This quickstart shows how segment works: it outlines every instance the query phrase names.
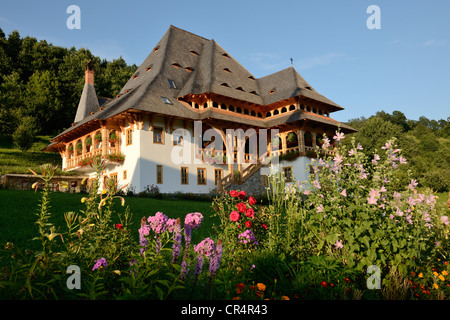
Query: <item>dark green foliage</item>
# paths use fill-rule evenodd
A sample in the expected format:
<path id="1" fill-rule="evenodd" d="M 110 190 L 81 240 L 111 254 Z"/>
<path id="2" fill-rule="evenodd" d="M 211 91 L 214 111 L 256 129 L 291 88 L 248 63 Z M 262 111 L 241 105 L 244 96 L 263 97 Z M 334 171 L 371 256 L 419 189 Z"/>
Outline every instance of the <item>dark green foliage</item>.
<path id="1" fill-rule="evenodd" d="M 407 170 L 412 172 L 421 186 L 428 187 L 441 192 L 450 190 L 450 118 L 437 120 L 431 120 L 423 116 L 416 120 L 408 120 L 402 112 L 394 111 L 391 115 L 383 111 L 378 111 L 376 115 L 372 116 L 367 119 L 363 117 L 355 119 L 351 119 L 347 124 L 358 130 L 355 135 L 356 139 L 364 148 L 364 153 L 369 156 L 376 150 L 380 151 L 386 140 L 395 137 L 404 156 L 409 163 L 396 173 L 396 178 L 399 179 L 399 185 L 403 185 Z"/>
<path id="2" fill-rule="evenodd" d="M 25 116 L 32 116 L 39 125 L 37 134 L 53 135 L 70 126 L 73 121 L 84 84 L 84 66 L 90 60 L 94 63 L 96 91 L 99 97 L 114 97 L 126 82 L 137 69 L 136 65 L 128 66 L 122 57 L 112 61 L 102 60 L 94 55 L 87 49 L 81 48 L 77 50 L 73 47 L 69 49 L 56 46 L 29 36 L 21 38 L 18 31 L 14 31 L 6 38 L 0 28 L 0 134 L 12 134 L 19 125 L 20 119 Z"/>

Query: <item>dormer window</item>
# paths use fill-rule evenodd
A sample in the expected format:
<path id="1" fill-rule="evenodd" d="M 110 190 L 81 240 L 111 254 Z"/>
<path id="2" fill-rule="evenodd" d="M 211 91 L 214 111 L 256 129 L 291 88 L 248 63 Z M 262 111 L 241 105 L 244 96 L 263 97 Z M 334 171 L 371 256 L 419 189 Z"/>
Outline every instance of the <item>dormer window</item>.
<path id="1" fill-rule="evenodd" d="M 226 53 L 223 53 L 222 56 L 229 58 L 231 57 Z"/>
<path id="2" fill-rule="evenodd" d="M 231 70 L 228 68 L 224 68 L 223 70 L 228 73 L 231 73 Z"/>
<path id="3" fill-rule="evenodd" d="M 249 92 L 254 95 L 257 95 L 257 93 L 258 92 L 254 91 Z"/>
<path id="4" fill-rule="evenodd" d="M 171 89 L 177 89 L 177 87 L 174 81 L 169 79 L 168 82 Z"/>
<path id="5" fill-rule="evenodd" d="M 183 67 L 181 65 L 177 63 L 173 63 L 172 66 L 176 68 L 178 68 Z"/>
<path id="6" fill-rule="evenodd" d="M 151 66 L 150 66 L 149 65 L 146 69 L 147 72 L 153 69 L 152 68 Z"/>
<path id="7" fill-rule="evenodd" d="M 244 92 L 246 91 L 241 87 L 237 87 L 236 90 L 238 90 Z"/>
<path id="8" fill-rule="evenodd" d="M 161 97 L 161 98 L 164 102 L 166 104 L 171 104 L 172 105 L 173 104 L 170 99 L 169 99 L 165 97 Z"/>
<path id="9" fill-rule="evenodd" d="M 227 87 L 231 87 L 226 83 L 221 83 L 221 86 Z"/>
<path id="10" fill-rule="evenodd" d="M 190 67 L 186 67 L 185 70 L 189 72 L 192 72 L 193 70 L 194 69 Z"/>
<path id="11" fill-rule="evenodd" d="M 191 50 L 193 51 L 190 51 L 191 54 L 195 56 L 198 56 L 200 54 L 198 52 Z"/>
<path id="12" fill-rule="evenodd" d="M 138 78 L 138 74 L 137 76 L 136 74 L 131 77 L 134 79 Z"/>
<path id="13" fill-rule="evenodd" d="M 158 46 L 154 48 L 153 51 L 156 52 L 159 50 L 159 46 Z"/>
<path id="14" fill-rule="evenodd" d="M 247 77 L 252 80 L 257 80 L 252 76 Z"/>
<path id="15" fill-rule="evenodd" d="M 273 94 L 275 91 L 273 88 L 271 91 L 270 89 L 268 93 L 270 94 Z"/>

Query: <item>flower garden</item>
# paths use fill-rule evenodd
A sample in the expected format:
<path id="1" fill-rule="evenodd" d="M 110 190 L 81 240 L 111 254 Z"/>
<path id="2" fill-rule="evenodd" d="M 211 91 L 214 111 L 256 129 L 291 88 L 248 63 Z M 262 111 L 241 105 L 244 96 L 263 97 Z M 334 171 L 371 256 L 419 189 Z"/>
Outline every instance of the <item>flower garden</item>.
<path id="1" fill-rule="evenodd" d="M 0 299 L 95 299 L 250 300 L 363 300 L 448 300 L 450 296 L 449 235 L 450 228 L 447 210 L 437 204 L 433 190 L 418 190 L 414 177 L 408 177 L 408 183 L 402 185 L 405 176 L 398 177 L 398 168 L 407 162 L 393 140 L 389 141 L 370 158 L 365 156 L 360 145 L 354 139 L 342 144 L 344 134 L 336 132 L 337 147 L 333 156 L 324 156 L 325 152 L 316 152 L 319 156 L 313 160 L 309 180 L 286 184 L 281 173 L 271 174 L 267 191 L 268 205 L 264 205 L 244 190 L 231 190 L 215 198 L 211 204 L 218 222 L 207 237 L 195 244 L 191 237 L 208 217 L 199 212 L 183 213 L 177 218 L 170 218 L 156 208 L 149 208 L 149 216 L 142 217 L 138 236 L 130 229 L 131 213 L 118 186 L 108 179 L 106 189 L 99 190 L 98 183 L 94 182 L 89 194 L 82 199 L 84 207 L 80 212 L 64 212 L 66 226 L 55 226 L 50 221 L 52 210 L 49 198 L 49 182 L 55 171 L 54 167 L 43 164 L 40 176 L 43 181 L 42 198 L 36 210 L 36 240 L 41 246 L 37 253 L 10 243 L 2 244 L 1 259 L 3 267 L 0 271 Z M 99 160 L 92 163 L 100 178 L 103 163 Z M 323 137 L 322 149 L 330 148 L 329 138 Z M 113 203 L 122 203 L 123 210 L 115 213 Z M 75 265 L 80 274 L 68 272 Z"/>

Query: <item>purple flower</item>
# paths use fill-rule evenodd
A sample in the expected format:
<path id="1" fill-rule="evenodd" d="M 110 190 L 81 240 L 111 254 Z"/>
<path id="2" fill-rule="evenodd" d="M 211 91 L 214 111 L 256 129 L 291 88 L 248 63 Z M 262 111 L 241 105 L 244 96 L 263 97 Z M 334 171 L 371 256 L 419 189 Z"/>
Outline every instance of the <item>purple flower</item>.
<path id="1" fill-rule="evenodd" d="M 209 269 L 211 277 L 212 276 L 214 276 L 219 266 L 221 259 L 223 251 L 222 241 L 220 238 L 217 243 L 216 249 L 214 253 L 211 255 L 210 260 L 210 269 Z"/>
<path id="2" fill-rule="evenodd" d="M 104 267 L 108 266 L 107 265 L 107 262 L 105 258 L 104 259 L 103 257 L 98 260 L 96 260 L 92 270 L 93 271 L 103 266 Z"/>
<path id="3" fill-rule="evenodd" d="M 210 257 L 215 251 L 215 244 L 213 240 L 209 238 L 205 238 L 207 239 L 202 240 L 198 245 L 194 246 L 194 251 L 198 253 L 207 256 L 205 257 Z"/>
<path id="4" fill-rule="evenodd" d="M 193 213 L 190 213 L 186 215 L 185 220 L 185 225 L 186 229 L 187 227 L 191 229 L 196 229 L 199 227 L 203 220 L 203 216 L 201 213 L 197 212 Z"/>
<path id="5" fill-rule="evenodd" d="M 178 257 L 180 253 L 181 243 L 181 237 L 182 239 L 181 232 L 181 221 L 180 219 L 176 219 L 175 224 L 173 228 L 173 238 L 174 242 L 172 246 L 173 253 L 172 256 L 172 263 L 176 263 L 175 262 Z"/>
<path id="6" fill-rule="evenodd" d="M 253 242 L 253 243 L 257 245 L 258 243 L 253 233 L 249 228 L 242 233 L 239 236 L 238 234 L 238 239 L 240 243 L 244 243 L 245 244 Z"/>
<path id="7" fill-rule="evenodd" d="M 197 262 L 194 270 L 194 274 L 196 277 L 200 274 L 203 267 L 203 256 L 202 254 L 198 254 L 197 259 L 196 257 Z"/>
<path id="8" fill-rule="evenodd" d="M 153 231 L 157 234 L 163 233 L 167 228 L 167 224 L 168 218 L 167 216 L 160 212 L 156 212 L 155 216 L 151 216 L 148 218 L 148 222 Z"/>

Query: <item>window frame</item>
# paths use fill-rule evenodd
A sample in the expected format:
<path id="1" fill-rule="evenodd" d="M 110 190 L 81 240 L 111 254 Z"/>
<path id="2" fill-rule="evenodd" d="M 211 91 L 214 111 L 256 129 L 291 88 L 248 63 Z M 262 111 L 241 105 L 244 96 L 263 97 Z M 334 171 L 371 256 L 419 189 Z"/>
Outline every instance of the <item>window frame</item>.
<path id="1" fill-rule="evenodd" d="M 286 183 L 287 182 L 293 182 L 293 173 L 292 166 L 287 166 L 289 167 L 283 167 L 283 175 Z M 286 170 L 289 170 L 290 172 L 290 176 L 288 180 L 286 177 Z"/>
<path id="2" fill-rule="evenodd" d="M 207 185 L 207 173 L 206 168 L 200 167 L 198 168 L 197 169 L 197 185 Z M 201 180 L 200 172 L 203 172 L 203 178 L 204 182 L 202 181 Z"/>
<path id="3" fill-rule="evenodd" d="M 189 183 L 189 168 L 187 167 L 181 167 L 180 170 L 180 174 L 181 182 L 180 180 L 181 185 L 188 185 Z M 183 179 L 183 175 L 184 173 L 185 179 Z M 183 168 L 185 171 L 183 174 Z"/>
<path id="4" fill-rule="evenodd" d="M 133 130 L 132 128 L 128 128 L 127 130 L 126 128 L 125 134 L 126 146 L 132 145 L 133 141 Z"/>
<path id="5" fill-rule="evenodd" d="M 156 144 L 164 144 L 164 129 L 161 127 L 153 127 L 153 143 Z M 157 130 L 160 130 L 161 132 L 161 142 L 157 141 L 155 141 L 155 135 L 157 132 Z"/>
<path id="6" fill-rule="evenodd" d="M 156 165 L 156 184 L 163 184 L 163 166 L 161 165 Z M 159 171 L 160 168 L 160 173 Z"/>
<path id="7" fill-rule="evenodd" d="M 215 167 L 214 172 L 214 182 L 216 186 L 219 184 L 218 177 L 217 173 L 220 172 L 220 180 L 224 179 L 223 178 L 223 169 L 216 169 Z"/>

